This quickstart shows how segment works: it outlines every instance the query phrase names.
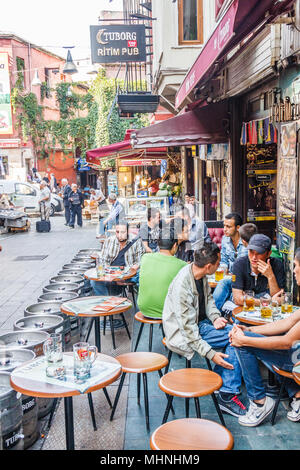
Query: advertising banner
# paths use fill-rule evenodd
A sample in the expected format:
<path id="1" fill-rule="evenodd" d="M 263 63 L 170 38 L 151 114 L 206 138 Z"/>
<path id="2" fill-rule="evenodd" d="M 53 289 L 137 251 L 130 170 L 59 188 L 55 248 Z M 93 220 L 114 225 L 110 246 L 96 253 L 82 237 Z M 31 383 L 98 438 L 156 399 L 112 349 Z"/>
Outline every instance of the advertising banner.
<path id="1" fill-rule="evenodd" d="M 248 222 L 276 220 L 276 195 L 277 177 L 276 170 L 247 170 L 247 181 L 248 203 L 247 220 Z"/>
<path id="2" fill-rule="evenodd" d="M 90 26 L 92 63 L 109 63 L 132 62 L 146 62 L 146 50 L 145 29 L 145 25 L 112 25 L 102 26 L 96 25 L 98 26 Z"/>
<path id="3" fill-rule="evenodd" d="M 9 64 L 8 53 L 0 53 L 0 135 L 12 135 L 13 133 L 12 117 L 10 89 Z"/>

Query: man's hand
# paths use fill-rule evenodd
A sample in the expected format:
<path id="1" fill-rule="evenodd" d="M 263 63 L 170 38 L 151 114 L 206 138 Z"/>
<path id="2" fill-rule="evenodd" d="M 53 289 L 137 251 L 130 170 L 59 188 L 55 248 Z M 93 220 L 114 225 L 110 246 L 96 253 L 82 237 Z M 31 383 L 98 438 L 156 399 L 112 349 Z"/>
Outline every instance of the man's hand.
<path id="1" fill-rule="evenodd" d="M 257 264 L 258 271 L 268 279 L 269 279 L 274 276 L 274 274 L 270 263 L 270 259 L 268 259 L 267 262 L 265 262 L 261 260 L 258 261 Z"/>
<path id="2" fill-rule="evenodd" d="M 234 368 L 235 367 L 231 364 L 225 361 L 224 358 L 230 357 L 224 353 L 218 352 L 213 356 L 212 360 L 215 364 L 227 369 L 233 370 Z"/>
<path id="3" fill-rule="evenodd" d="M 235 324 L 230 333 L 230 342 L 232 346 L 239 347 L 244 346 L 244 342 L 245 336 L 244 331 L 240 328 L 238 328 Z"/>
<path id="4" fill-rule="evenodd" d="M 218 330 L 218 329 L 222 329 L 228 324 L 227 320 L 223 317 L 220 317 L 216 319 L 213 324 L 214 328 Z"/>
<path id="5" fill-rule="evenodd" d="M 282 289 L 272 297 L 272 302 L 277 302 L 279 306 L 280 305 L 281 305 L 284 292 L 284 289 Z"/>

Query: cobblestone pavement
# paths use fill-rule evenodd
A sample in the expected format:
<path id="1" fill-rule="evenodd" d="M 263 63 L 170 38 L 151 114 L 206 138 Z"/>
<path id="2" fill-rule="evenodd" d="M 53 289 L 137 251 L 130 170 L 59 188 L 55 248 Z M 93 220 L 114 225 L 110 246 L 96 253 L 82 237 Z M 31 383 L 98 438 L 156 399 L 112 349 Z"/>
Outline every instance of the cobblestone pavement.
<path id="1" fill-rule="evenodd" d="M 64 219 L 61 215 L 51 219 L 52 231 L 48 234 L 39 234 L 35 232 L 35 220 L 32 218 L 32 227 L 29 233 L 0 236 L 0 244 L 4 248 L 0 254 L 1 272 L 0 295 L 0 334 L 11 331 L 15 320 L 23 316 L 24 308 L 35 302 L 50 278 L 57 274 L 63 265 L 69 262 L 80 249 L 98 247 L 95 235 L 95 225 L 86 222 L 83 228 L 73 230 L 64 226 Z M 142 393 L 140 406 L 137 405 L 136 378 L 135 374 L 128 374 L 120 399 L 114 419 L 110 422 L 110 410 L 102 391 L 93 394 L 93 398 L 98 431 L 93 430 L 86 395 L 74 398 L 75 449 L 122 450 L 148 450 L 151 433 L 160 425 L 166 405 L 166 398 L 158 386 L 158 373 L 150 373 L 148 377 L 150 416 L 150 434 L 146 429 Z M 290 422 L 286 417 L 288 401 L 280 404 L 275 425 L 271 426 L 270 419 L 256 428 L 240 427 L 235 417 L 224 415 L 226 425 L 233 435 L 236 450 L 277 450 L 300 449 L 299 424 Z M 63 401 L 60 401 L 56 409 L 51 428 L 47 430 L 48 416 L 40 421 L 40 431 L 43 436 L 30 449 L 65 449 L 64 420 L 64 412 Z M 133 338 L 131 343 L 124 329 L 116 331 L 116 350 L 113 350 L 109 329 L 102 339 L 102 353 L 114 356 L 130 351 L 135 344 L 138 331 L 140 325 L 133 321 L 133 309 L 125 314 Z M 219 422 L 211 397 L 202 397 L 200 401 L 202 417 Z M 161 342 L 162 336 L 161 331 L 155 326 L 152 351 L 168 355 Z M 174 402 L 175 415 L 172 419 L 184 418 L 184 400 L 175 397 Z M 14 261 L 18 256 L 47 255 L 43 261 Z M 148 351 L 148 332 L 145 326 L 138 351 Z M 185 364 L 184 360 L 173 353 L 171 369 L 184 368 Z M 107 388 L 112 400 L 114 398 L 118 381 Z M 199 358 L 192 361 L 193 367 L 206 367 L 205 362 Z M 195 416 L 195 410 L 191 402 L 190 416 Z M 247 404 L 246 394 L 243 389 L 242 400 Z M 94 343 L 93 330 L 89 342 Z"/>

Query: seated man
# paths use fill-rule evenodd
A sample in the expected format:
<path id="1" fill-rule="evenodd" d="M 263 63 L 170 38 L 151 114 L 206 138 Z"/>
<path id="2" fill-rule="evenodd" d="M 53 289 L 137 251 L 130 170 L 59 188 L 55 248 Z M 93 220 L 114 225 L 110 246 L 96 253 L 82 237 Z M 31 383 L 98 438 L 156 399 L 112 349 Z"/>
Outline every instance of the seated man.
<path id="1" fill-rule="evenodd" d="M 217 307 L 222 313 L 226 314 L 230 314 L 231 312 L 236 306 L 232 301 L 233 300 L 232 293 L 232 283 L 231 279 L 222 279 L 218 284 L 213 292 L 213 296 Z M 248 248 L 249 241 L 253 235 L 257 233 L 257 228 L 255 224 L 247 223 L 239 227 L 239 233 L 241 241 L 244 247 Z M 240 250 L 240 254 L 237 257 L 245 255 L 245 250 Z"/>
<path id="2" fill-rule="evenodd" d="M 160 231 L 158 240 L 159 252 L 146 254 L 142 257 L 140 269 L 139 282 L 139 290 L 137 302 L 140 309 L 144 316 L 151 318 L 162 318 L 162 314 L 165 298 L 167 294 L 169 286 L 172 281 L 178 273 L 187 264 L 174 256 L 178 247 L 178 242 L 175 236 L 172 228 L 167 227 Z"/>
<path id="3" fill-rule="evenodd" d="M 232 272 L 232 266 L 237 257 L 243 256 L 247 255 L 247 250 L 242 242 L 239 230 L 242 224 L 242 219 L 240 215 L 236 213 L 231 213 L 225 216 L 224 225 L 224 235 L 222 239 L 221 250 L 221 259 L 220 266 L 229 272 Z"/>
<path id="4" fill-rule="evenodd" d="M 175 207 L 175 217 L 184 219 L 188 223 L 189 229 L 189 240 L 191 244 L 191 249 L 195 250 L 201 248 L 204 242 L 212 242 L 206 224 L 197 217 L 191 218 L 189 211 L 186 207 L 181 207 L 183 206 L 179 205 Z"/>
<path id="5" fill-rule="evenodd" d="M 182 268 L 170 285 L 163 309 L 163 326 L 166 338 L 167 347 L 171 350 L 190 360 L 196 353 L 216 363 L 215 371 L 222 377 L 223 383 L 218 398 L 221 410 L 237 417 L 245 414 L 245 407 L 237 398 L 241 385 L 241 370 L 236 356 L 233 349 L 230 345 L 228 334 L 232 327 L 228 325 L 226 319 L 222 317 L 215 305 L 206 276 L 214 274 L 220 264 L 220 249 L 215 243 L 204 243 L 203 247 L 195 252 L 195 259 L 193 263 Z M 224 348 L 226 353 L 218 352 L 214 349 Z"/>
<path id="6" fill-rule="evenodd" d="M 244 256 L 237 259 L 233 266 L 232 271 L 234 277 L 232 281 L 233 301 L 236 305 L 242 306 L 244 303 L 244 292 L 248 290 L 254 291 L 255 299 L 255 305 L 259 306 L 260 302 L 259 298 L 267 293 L 273 297 L 285 288 L 285 276 L 284 267 L 282 261 L 276 258 L 270 258 L 271 252 L 271 239 L 265 235 L 261 234 L 257 234 L 251 237 L 248 247 L 248 256 Z"/>
<path id="7" fill-rule="evenodd" d="M 250 402 L 249 408 L 245 416 L 239 418 L 239 425 L 254 427 L 258 425 L 264 421 L 274 408 L 276 402 L 271 397 L 267 396 L 261 377 L 258 360 L 262 361 L 272 372 L 272 364 L 283 370 L 291 371 L 295 364 L 300 361 L 300 309 L 285 318 L 265 325 L 248 327 L 236 324 L 230 334 L 230 339 L 232 346 L 236 347 L 236 352 L 240 362 Z M 300 422 L 300 387 L 293 379 L 286 379 L 285 387 L 292 401 L 286 417 L 293 422 Z M 294 263 L 294 272 L 297 284 L 300 285 L 300 250 L 299 247 L 296 251 Z"/>
<path id="8" fill-rule="evenodd" d="M 143 241 L 144 246 L 147 253 L 151 253 L 154 251 L 158 251 L 158 242 L 159 234 L 161 227 L 161 218 L 159 209 L 149 207 L 147 211 L 147 222 L 143 224 L 140 228 L 139 235 Z"/>
<path id="9" fill-rule="evenodd" d="M 128 224 L 124 221 L 119 221 L 116 226 L 116 235 L 107 238 L 104 243 L 100 255 L 100 262 L 104 266 L 109 266 L 130 267 L 137 271 L 139 267 L 142 255 L 145 253 L 145 249 L 140 238 L 136 238 L 131 241 L 128 238 Z M 90 281 L 95 295 L 99 296 L 106 295 L 119 295 L 123 291 L 121 287 L 112 282 Z"/>
<path id="10" fill-rule="evenodd" d="M 176 239 L 177 237 L 178 243 L 178 249 L 175 255 L 178 259 L 182 260 L 188 263 L 192 262 L 194 259 L 194 250 L 191 249 L 191 244 L 189 241 L 189 227 L 187 221 L 180 218 L 176 218 L 171 221 L 170 226 L 174 228 L 175 234 Z"/>
<path id="11" fill-rule="evenodd" d="M 105 229 L 110 229 L 118 223 L 119 219 L 123 218 L 124 214 L 125 214 L 123 205 L 117 200 L 117 195 L 114 193 L 110 193 L 108 199 L 108 203 L 113 205 L 112 206 L 112 207 L 109 215 L 105 218 L 100 218 L 99 229 L 99 235 L 104 235 L 105 233 Z"/>

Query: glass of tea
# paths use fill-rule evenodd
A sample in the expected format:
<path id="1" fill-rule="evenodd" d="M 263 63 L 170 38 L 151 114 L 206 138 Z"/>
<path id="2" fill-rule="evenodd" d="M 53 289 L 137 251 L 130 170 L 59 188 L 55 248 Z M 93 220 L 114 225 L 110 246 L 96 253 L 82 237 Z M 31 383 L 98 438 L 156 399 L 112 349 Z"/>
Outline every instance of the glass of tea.
<path id="1" fill-rule="evenodd" d="M 272 305 L 272 301 L 271 296 L 267 295 L 260 297 L 260 309 L 261 317 L 263 318 L 272 319 L 273 313 Z"/>
<path id="2" fill-rule="evenodd" d="M 255 300 L 254 291 L 252 291 L 248 290 L 250 291 L 245 291 L 244 298 L 244 311 L 248 311 L 247 312 L 256 310 L 255 309 Z"/>
<path id="3" fill-rule="evenodd" d="M 282 302 L 281 307 L 281 313 L 284 314 L 291 314 L 293 311 L 292 293 L 284 293 Z"/>
<path id="4" fill-rule="evenodd" d="M 215 275 L 215 281 L 217 282 L 221 281 L 224 277 L 224 269 L 221 267 L 220 267 L 216 270 Z"/>

